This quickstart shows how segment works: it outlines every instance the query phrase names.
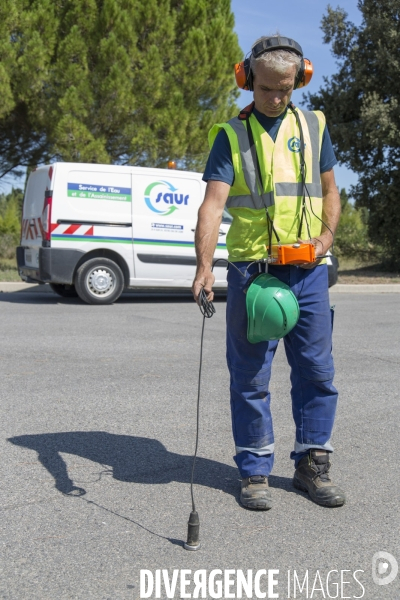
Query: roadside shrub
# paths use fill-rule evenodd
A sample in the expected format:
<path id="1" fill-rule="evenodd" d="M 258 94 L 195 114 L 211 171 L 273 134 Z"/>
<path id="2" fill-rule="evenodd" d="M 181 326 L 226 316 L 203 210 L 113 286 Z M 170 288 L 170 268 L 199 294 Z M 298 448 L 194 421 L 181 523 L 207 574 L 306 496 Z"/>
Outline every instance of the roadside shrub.
<path id="1" fill-rule="evenodd" d="M 0 258 L 7 259 L 14 259 L 16 255 L 16 247 L 19 242 L 19 238 L 16 239 L 14 235 L 10 234 L 0 234 Z"/>
<path id="2" fill-rule="evenodd" d="M 335 237 L 335 254 L 339 257 L 354 258 L 362 261 L 368 261 L 380 258 L 380 248 L 370 242 L 368 234 L 368 224 L 369 214 L 367 208 L 356 208 L 350 203 L 345 189 L 343 188 L 340 193 L 342 211 Z"/>
<path id="3" fill-rule="evenodd" d="M 0 257 L 10 259 L 15 257 L 15 250 L 20 238 L 20 229 L 23 194 L 22 190 L 13 188 L 10 194 L 0 194 Z"/>

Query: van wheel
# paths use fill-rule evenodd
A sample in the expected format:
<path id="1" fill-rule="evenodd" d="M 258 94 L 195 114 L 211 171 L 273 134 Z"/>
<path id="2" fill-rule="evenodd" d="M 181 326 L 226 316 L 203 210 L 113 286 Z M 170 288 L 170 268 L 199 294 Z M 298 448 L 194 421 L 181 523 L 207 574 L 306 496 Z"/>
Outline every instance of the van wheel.
<path id="1" fill-rule="evenodd" d="M 77 271 L 75 278 L 75 286 L 77 293 L 82 300 L 87 303 L 100 305 L 111 304 L 117 300 L 121 294 L 124 288 L 124 279 L 123 274 L 120 268 L 116 263 L 109 259 L 103 258 L 93 258 L 82 264 Z"/>
<path id="2" fill-rule="evenodd" d="M 75 297 L 75 299 L 78 295 L 77 293 L 74 285 L 73 285 L 50 283 L 50 286 L 53 291 L 54 292 L 60 296 L 64 298 L 71 298 Z"/>

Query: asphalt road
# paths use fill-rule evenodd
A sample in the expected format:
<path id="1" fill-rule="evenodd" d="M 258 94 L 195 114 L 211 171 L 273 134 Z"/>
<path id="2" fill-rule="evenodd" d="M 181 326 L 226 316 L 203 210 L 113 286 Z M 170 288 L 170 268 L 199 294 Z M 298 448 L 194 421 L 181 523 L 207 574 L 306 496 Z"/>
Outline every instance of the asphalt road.
<path id="1" fill-rule="evenodd" d="M 114 306 L 94 307 L 42 293 L 1 294 L 0 299 L 1 437 L 1 513 L 0 598 L 9 600 L 133 599 L 140 598 L 139 570 L 167 569 L 169 578 L 178 569 L 205 570 L 207 579 L 212 569 L 253 570 L 279 570 L 279 574 L 260 574 L 260 589 L 268 595 L 267 579 L 279 581 L 272 589 L 281 598 L 356 598 L 400 600 L 400 575 L 389 585 L 376 585 L 372 578 L 372 556 L 381 550 L 391 553 L 400 564 L 399 513 L 399 435 L 400 311 L 398 294 L 330 294 L 335 307 L 334 351 L 340 400 L 334 437 L 333 477 L 347 490 L 347 505 L 337 509 L 320 508 L 291 486 L 293 470 L 289 455 L 293 445 L 289 376 L 282 346 L 278 349 L 271 386 L 276 440 L 276 464 L 270 480 L 275 506 L 266 514 L 244 510 L 238 503 L 239 477 L 233 459 L 228 390 L 229 380 L 224 358 L 225 301 L 216 301 L 217 314 L 206 323 L 201 408 L 201 429 L 195 495 L 201 522 L 201 550 L 190 553 L 181 548 L 191 507 L 189 481 L 194 440 L 201 315 L 191 299 L 123 298 Z M 384 578 L 394 566 L 381 561 L 379 578 Z M 299 591 L 293 571 L 302 584 L 308 572 L 309 590 Z M 167 598 L 164 583 L 159 597 Z M 227 586 L 224 597 L 237 588 Z M 185 597 L 178 587 L 174 597 Z"/>

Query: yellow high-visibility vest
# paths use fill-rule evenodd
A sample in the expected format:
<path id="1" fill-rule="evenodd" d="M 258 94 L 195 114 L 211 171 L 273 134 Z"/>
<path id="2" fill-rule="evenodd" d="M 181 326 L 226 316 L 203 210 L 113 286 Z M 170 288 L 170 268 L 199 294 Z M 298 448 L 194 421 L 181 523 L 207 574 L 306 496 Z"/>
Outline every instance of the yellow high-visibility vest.
<path id="1" fill-rule="evenodd" d="M 298 238 L 303 198 L 303 187 L 300 166 L 300 133 L 296 118 L 291 110 L 287 110 L 278 131 L 275 143 L 252 113 L 249 118 L 261 172 L 263 189 L 260 189 L 259 179 L 256 172 L 257 168 L 252 156 L 247 130 L 247 121 L 236 117 L 226 123 L 214 125 L 209 133 L 209 142 L 211 148 L 218 133 L 223 128 L 226 132 L 230 143 L 234 172 L 234 182 L 230 190 L 226 206 L 233 219 L 226 241 L 230 261 L 245 261 L 266 258 L 269 244 L 268 224 L 266 210 L 271 218 L 281 243 L 296 243 Z M 325 117 L 321 111 L 305 111 L 295 108 L 302 124 L 305 147 L 306 214 L 312 238 L 321 234 L 322 202 L 322 192 L 319 161 L 325 124 Z M 300 239 L 308 239 L 308 232 L 304 217 Z M 276 236 L 272 235 L 272 243 L 277 243 Z"/>

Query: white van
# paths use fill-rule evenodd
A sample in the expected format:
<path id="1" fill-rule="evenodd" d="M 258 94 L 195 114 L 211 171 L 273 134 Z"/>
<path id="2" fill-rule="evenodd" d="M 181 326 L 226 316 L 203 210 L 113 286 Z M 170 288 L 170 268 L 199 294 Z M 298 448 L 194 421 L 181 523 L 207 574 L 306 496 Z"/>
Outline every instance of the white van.
<path id="1" fill-rule="evenodd" d="M 17 261 L 21 278 L 28 282 L 50 283 L 54 291 L 65 297 L 77 295 L 89 304 L 109 304 L 115 301 L 125 288 L 189 290 L 195 273 L 194 233 L 198 209 L 204 197 L 205 184 L 200 173 L 137 167 L 74 163 L 55 163 L 37 168 L 29 177 L 24 200 L 22 223 L 21 244 L 17 249 Z M 215 258 L 227 258 L 226 235 L 232 218 L 226 211 L 221 224 Z M 222 263 L 213 270 L 216 276 L 215 290 L 226 289 L 226 266 Z"/>

